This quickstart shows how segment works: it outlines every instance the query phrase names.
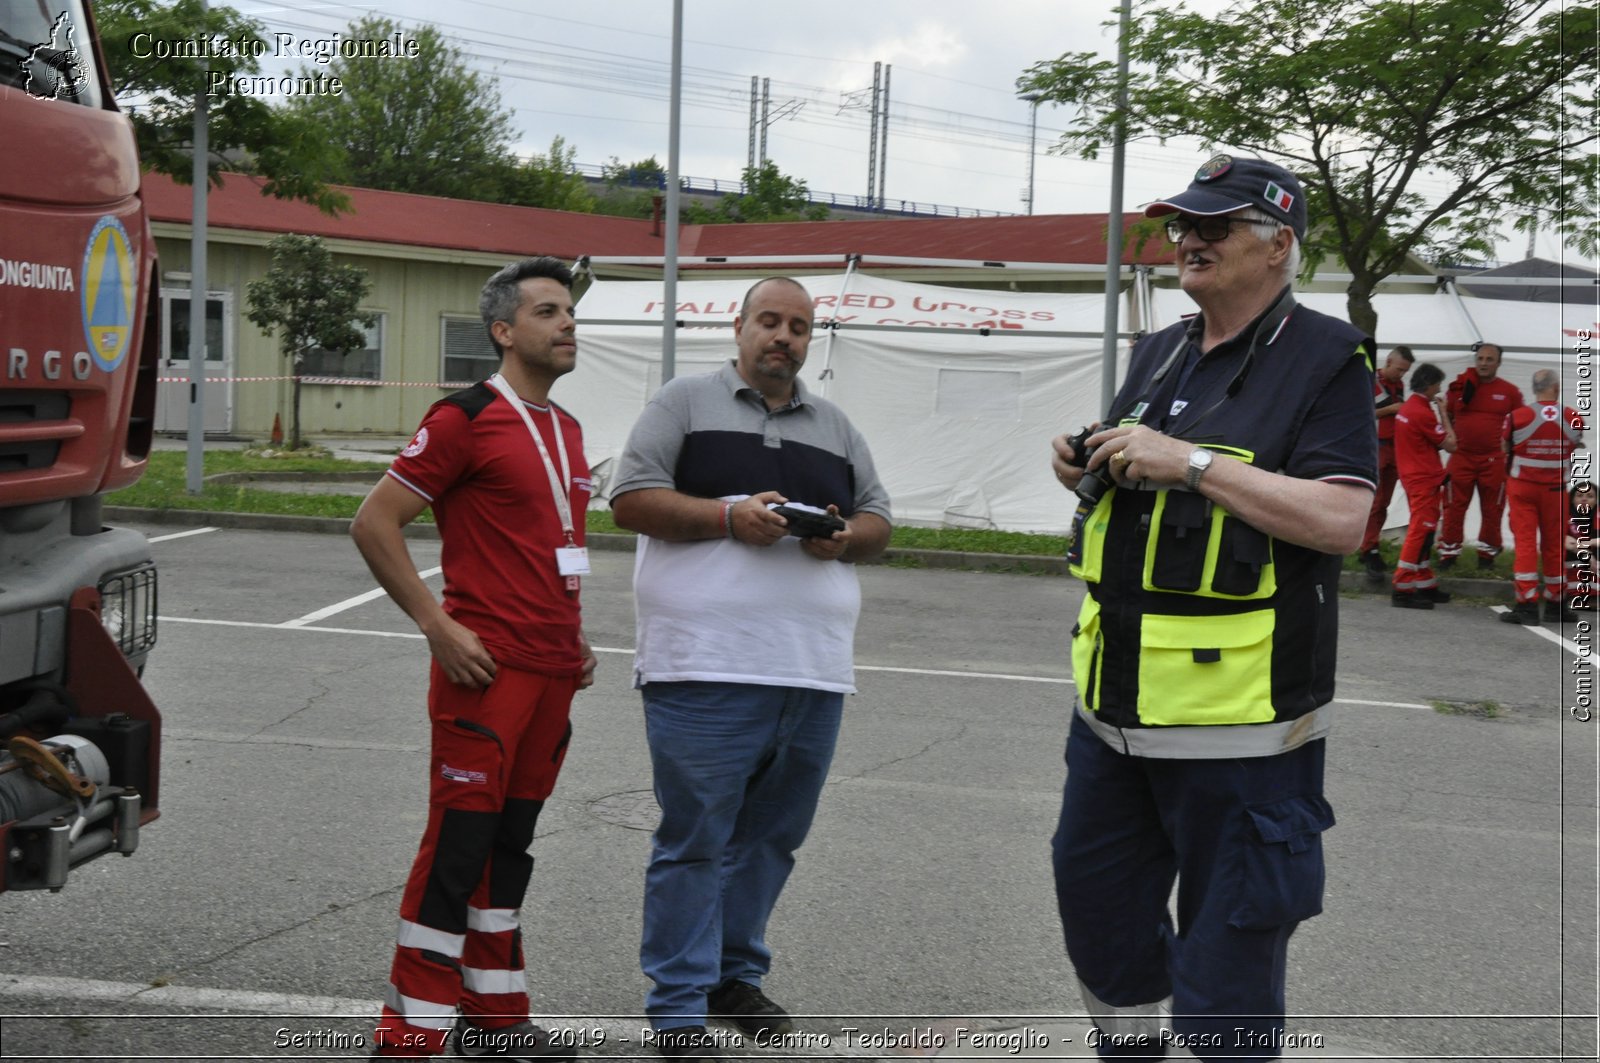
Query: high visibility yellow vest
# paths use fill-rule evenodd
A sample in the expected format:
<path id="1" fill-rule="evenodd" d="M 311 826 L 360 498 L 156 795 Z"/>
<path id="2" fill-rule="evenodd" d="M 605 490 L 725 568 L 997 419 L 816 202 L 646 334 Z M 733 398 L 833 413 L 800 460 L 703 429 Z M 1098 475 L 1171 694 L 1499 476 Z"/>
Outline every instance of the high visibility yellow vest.
<path id="1" fill-rule="evenodd" d="M 1071 638 L 1080 709 L 1103 738 L 1128 752 L 1157 757 L 1257 756 L 1285 751 L 1326 732 L 1326 714 L 1318 712 L 1333 696 L 1340 558 L 1271 538 L 1195 492 L 1179 488 L 1147 490 L 1114 486 L 1077 520 L 1072 569 L 1089 587 Z M 1285 318 L 1269 310 L 1255 332 L 1207 353 L 1216 360 L 1180 387 L 1170 370 L 1187 344 L 1182 323 L 1146 339 L 1136 347 L 1111 420 L 1144 424 L 1271 472 L 1305 460 L 1297 451 L 1311 421 L 1318 436 L 1351 437 L 1349 455 L 1320 455 L 1313 476 L 1371 483 L 1376 477 L 1376 436 L 1372 425 L 1370 341 L 1345 323 L 1288 302 Z"/>

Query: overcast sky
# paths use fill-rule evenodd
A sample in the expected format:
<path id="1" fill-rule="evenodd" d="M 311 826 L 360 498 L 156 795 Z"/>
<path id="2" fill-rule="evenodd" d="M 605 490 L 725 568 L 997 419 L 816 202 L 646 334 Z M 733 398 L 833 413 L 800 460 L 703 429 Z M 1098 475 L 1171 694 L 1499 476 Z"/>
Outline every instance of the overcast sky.
<path id="1" fill-rule="evenodd" d="M 992 0 L 987 5 L 938 0 L 811 0 L 798 4 L 765 4 L 742 0 L 684 0 L 684 92 L 680 172 L 686 177 L 736 182 L 748 156 L 750 78 L 770 78 L 773 118 L 767 132 L 767 155 L 786 173 L 805 181 L 813 192 L 856 196 L 867 192 L 870 91 L 875 60 L 891 67 L 886 197 L 993 212 L 1023 213 L 1030 149 L 1030 105 L 1016 97 L 1015 80 L 1032 62 L 1086 49 L 1115 56 L 1114 3 L 1076 0 Z M 518 150 L 544 152 L 557 134 L 575 147 L 580 165 L 668 157 L 671 0 L 590 0 L 566 5 L 498 0 L 388 0 L 382 13 L 409 26 L 429 20 L 461 48 L 474 68 L 495 77 L 518 134 Z M 1035 213 L 1104 212 L 1110 204 L 1110 152 L 1093 163 L 1046 153 L 1072 115 L 1045 104 L 1039 108 L 1035 158 Z M 1182 190 L 1207 152 L 1197 144 L 1136 143 L 1129 146 L 1125 208 Z M 236 7 L 276 31 L 326 38 L 373 9 L 369 6 L 304 0 L 236 0 Z M 1559 258 L 1559 242 L 1541 235 L 1536 252 Z M 1503 250 L 1502 257 L 1521 258 L 1527 247 L 1523 236 Z M 1211 12 L 1226 6 L 1221 0 L 1194 0 L 1190 7 Z"/>

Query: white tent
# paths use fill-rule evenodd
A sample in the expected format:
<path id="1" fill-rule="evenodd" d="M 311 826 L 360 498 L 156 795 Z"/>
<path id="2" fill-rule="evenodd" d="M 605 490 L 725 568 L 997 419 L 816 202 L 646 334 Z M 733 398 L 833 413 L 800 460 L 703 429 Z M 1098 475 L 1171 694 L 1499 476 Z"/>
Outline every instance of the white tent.
<path id="1" fill-rule="evenodd" d="M 856 273 L 803 278 L 818 305 L 818 327 L 802 377 L 808 387 L 842 406 L 867 439 L 900 523 L 1064 533 L 1075 501 L 1055 483 L 1049 468 L 1049 439 L 1099 418 L 1103 295 L 965 289 L 909 283 Z M 1376 296 L 1382 349 L 1406 342 L 1452 377 L 1471 363 L 1470 344 L 1481 337 L 1505 345 L 1503 373 L 1526 392 L 1532 371 L 1545 366 L 1563 369 L 1568 403 L 1583 407 L 1579 378 L 1593 360 L 1576 348 L 1578 330 L 1597 331 L 1593 306 L 1477 299 L 1441 291 Z M 558 385 L 554 396 L 583 422 L 589 458 L 602 494 L 629 430 L 661 379 L 662 283 L 658 281 L 595 281 L 579 302 L 579 367 Z M 676 375 L 710 372 L 735 354 L 731 324 L 750 279 L 680 279 L 677 290 Z M 1197 309 L 1179 289 L 1151 288 L 1137 325 L 1158 329 Z M 1344 295 L 1309 291 L 1298 296 L 1305 305 L 1342 317 Z M 1403 496 L 1390 511 L 1389 526 L 1405 523 Z M 1126 336 L 1131 318 L 1125 294 L 1121 329 Z M 1477 531 L 1477 514 L 1469 512 L 1468 535 Z"/>
<path id="2" fill-rule="evenodd" d="M 1103 297 L 1097 294 L 1023 293 L 935 287 L 855 274 L 807 277 L 803 281 L 818 303 L 818 326 L 801 379 L 815 392 L 841 405 L 868 441 L 898 522 L 1060 533 L 1071 519 L 1071 500 L 1050 474 L 1048 440 L 1062 431 L 1073 431 L 1098 416 Z M 660 382 L 660 282 L 596 282 L 580 300 L 580 367 L 558 385 L 555 398 L 583 422 L 590 461 L 604 481 L 631 425 Z M 709 372 L 734 355 L 731 324 L 749 279 L 679 281 L 676 375 Z"/>
<path id="3" fill-rule="evenodd" d="M 1372 300 L 1378 315 L 1379 365 L 1392 347 L 1402 344 L 1412 347 L 1419 363 L 1432 362 L 1444 372 L 1447 384 L 1473 364 L 1472 345 L 1480 339 L 1501 345 L 1504 354 L 1499 375 L 1520 388 L 1526 401 L 1532 401 L 1531 378 L 1538 369 L 1552 368 L 1563 376 L 1563 402 L 1578 409 L 1593 427 L 1595 418 L 1593 335 L 1600 330 L 1594 303 L 1558 303 L 1484 299 L 1443 289 L 1433 293 L 1397 294 L 1377 293 Z M 1152 292 L 1151 304 L 1155 327 L 1161 327 L 1199 309 L 1180 289 L 1161 288 Z M 1347 314 L 1344 293 L 1300 292 L 1295 296 L 1301 304 L 1341 318 Z M 1403 527 L 1410 516 L 1403 489 L 1397 486 L 1384 527 Z M 1480 527 L 1479 506 L 1475 497 L 1466 514 L 1465 538 L 1473 542 Z M 1508 511 L 1503 515 L 1502 543 L 1511 548 Z M 1592 432 L 1587 440 L 1592 448 L 1596 438 Z"/>

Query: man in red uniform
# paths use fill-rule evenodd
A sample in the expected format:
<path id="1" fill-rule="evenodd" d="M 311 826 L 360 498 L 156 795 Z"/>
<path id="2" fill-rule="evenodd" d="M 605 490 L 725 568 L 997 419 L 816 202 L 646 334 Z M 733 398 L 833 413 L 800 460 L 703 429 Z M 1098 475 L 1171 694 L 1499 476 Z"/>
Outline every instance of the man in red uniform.
<path id="1" fill-rule="evenodd" d="M 1502 517 L 1504 512 L 1506 468 L 1501 441 L 1505 416 L 1524 404 L 1520 389 L 1497 375 L 1502 359 L 1502 349 L 1494 343 L 1479 343 L 1475 348 L 1475 366 L 1464 371 L 1447 389 L 1446 411 L 1458 437 L 1458 447 L 1446 465 L 1447 480 L 1438 545 L 1440 571 L 1453 567 L 1462 551 L 1466 510 L 1477 489 L 1481 519 L 1478 540 L 1478 568 L 1489 569 L 1502 547 Z"/>
<path id="2" fill-rule="evenodd" d="M 1374 376 L 1374 400 L 1379 448 L 1378 486 L 1360 550 L 1360 557 L 1373 581 L 1380 581 L 1389 573 L 1378 549 L 1379 538 L 1398 477 L 1394 443 L 1396 418 L 1404 398 L 1404 379 L 1415 360 L 1410 347 L 1398 344 L 1389 354 L 1384 365 Z"/>
<path id="3" fill-rule="evenodd" d="M 1439 515 L 1445 474 L 1438 457 L 1438 451 L 1454 452 L 1458 443 L 1448 424 L 1441 423 L 1436 411 L 1437 397 L 1443 382 L 1443 371 L 1429 362 L 1416 366 L 1411 379 L 1412 394 L 1400 407 L 1395 417 L 1395 453 L 1399 479 L 1406 492 L 1411 517 L 1393 577 L 1392 605 L 1403 608 L 1432 609 L 1436 603 L 1450 600 L 1450 594 L 1440 591 L 1429 557 Z"/>
<path id="4" fill-rule="evenodd" d="M 1554 370 L 1544 369 L 1535 373 L 1531 381 L 1536 403 L 1513 411 L 1505 425 L 1506 446 L 1511 457 L 1508 487 L 1515 550 L 1514 579 L 1516 606 L 1500 616 L 1502 621 L 1536 626 L 1540 621 L 1538 607 L 1541 564 L 1544 582 L 1545 620 L 1576 622 L 1578 618 L 1565 599 L 1564 534 L 1567 521 L 1566 489 L 1572 452 L 1581 445 L 1586 425 L 1579 413 L 1559 404 L 1560 377 Z"/>
<path id="5" fill-rule="evenodd" d="M 396 950 L 376 1041 L 376 1055 L 425 1057 L 442 1053 L 447 1037 L 455 1055 L 530 1060 L 572 1057 L 529 1019 L 518 914 L 534 863 L 527 852 L 542 805 L 551 793 L 570 738 L 569 709 L 575 691 L 592 683 L 595 660 L 580 627 L 579 576 L 588 571 L 583 525 L 591 488 L 579 424 L 549 401 L 550 386 L 576 364 L 571 272 L 556 258 L 517 261 L 491 276 L 480 297 L 480 312 L 502 361 L 495 377 L 435 402 L 414 438 L 363 502 L 350 533 L 377 580 L 426 637 L 432 656 L 428 709 L 432 727 L 428 823 L 402 898 Z M 431 504 L 440 533 L 445 590 L 442 607 L 418 575 L 402 536 L 402 528 Z"/>

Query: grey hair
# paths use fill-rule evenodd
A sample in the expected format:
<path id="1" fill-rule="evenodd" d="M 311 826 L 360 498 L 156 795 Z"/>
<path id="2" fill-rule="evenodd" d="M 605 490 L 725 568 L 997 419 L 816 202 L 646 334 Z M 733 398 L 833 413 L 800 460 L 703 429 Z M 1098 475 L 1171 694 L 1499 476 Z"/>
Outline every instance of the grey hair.
<path id="1" fill-rule="evenodd" d="M 1261 242 L 1271 242 L 1280 229 L 1290 229 L 1291 245 L 1283 269 L 1284 276 L 1292 283 L 1299 273 L 1302 256 L 1299 238 L 1287 224 L 1259 212 L 1248 209 L 1236 212 L 1232 216 L 1242 221 L 1251 222 L 1250 230 Z"/>
<path id="2" fill-rule="evenodd" d="M 1559 391 L 1560 385 L 1560 377 L 1555 371 L 1547 368 L 1538 370 L 1533 374 L 1531 382 L 1532 389 L 1536 395 L 1552 391 Z"/>
<path id="3" fill-rule="evenodd" d="M 573 274 L 563 261 L 551 256 L 540 256 L 520 260 L 507 265 L 491 276 L 485 284 L 480 294 L 479 309 L 483 324 L 496 351 L 500 354 L 500 347 L 492 334 L 492 325 L 497 321 L 514 322 L 516 311 L 522 300 L 520 282 L 541 277 L 555 280 L 570 292 L 574 282 Z"/>

